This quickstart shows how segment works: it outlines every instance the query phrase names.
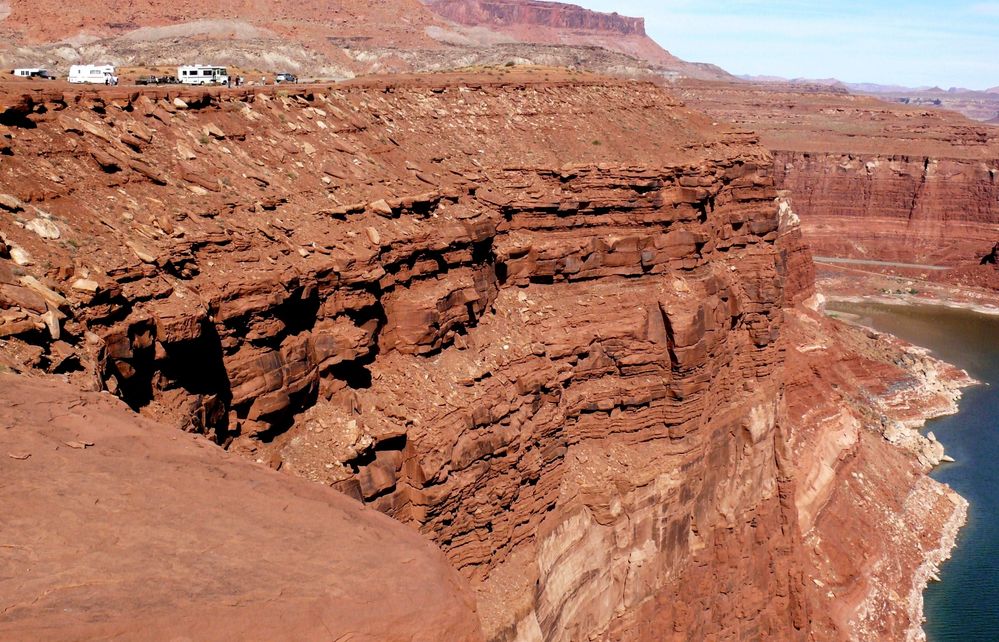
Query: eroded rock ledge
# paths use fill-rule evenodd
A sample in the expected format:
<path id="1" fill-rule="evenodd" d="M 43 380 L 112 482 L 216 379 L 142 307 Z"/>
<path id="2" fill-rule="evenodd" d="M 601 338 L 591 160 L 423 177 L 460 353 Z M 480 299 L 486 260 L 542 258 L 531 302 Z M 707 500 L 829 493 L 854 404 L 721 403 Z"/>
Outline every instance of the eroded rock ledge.
<path id="1" fill-rule="evenodd" d="M 289 92 L 87 93 L 17 98 L 5 106 L 0 284 L 4 364 L 19 370 L 46 369 L 94 390 L 108 389 L 135 408 L 291 474 L 331 485 L 427 534 L 475 587 L 484 634 L 494 640 L 806 638 L 816 630 L 850 635 L 853 622 L 813 614 L 855 598 L 815 593 L 816 565 L 801 540 L 855 507 L 831 502 L 826 485 L 845 479 L 837 449 L 829 461 L 796 455 L 807 439 L 826 440 L 827 425 L 808 416 L 793 393 L 815 383 L 804 366 L 789 378 L 785 356 L 809 341 L 799 304 L 813 293 L 812 266 L 791 208 L 774 187 L 773 160 L 752 138 L 688 111 L 653 85 L 605 80 L 557 83 L 499 82 L 446 76 L 366 82 Z M 873 449 L 887 448 L 917 480 L 924 470 L 872 423 L 863 427 Z"/>
<path id="2" fill-rule="evenodd" d="M 46 262 L 11 271 L 10 286 L 24 292 L 26 276 L 44 280 L 61 333 L 34 361 L 57 370 L 70 367 L 55 351 L 69 351 L 97 386 L 105 385 L 134 407 L 304 476 L 334 485 L 427 533 L 480 589 L 488 635 L 575 639 L 582 635 L 651 636 L 667 624 L 677 635 L 754 630 L 804 634 L 799 572 L 792 563 L 794 539 L 775 456 L 781 409 L 777 372 L 783 299 L 777 210 L 769 159 L 743 135 L 725 133 L 651 86 L 630 83 L 478 84 L 442 81 L 372 84 L 293 94 L 53 96 L 11 109 L 5 181 L 21 204 L 4 221 L 5 242 Z M 41 238 L 29 223 L 41 219 L 58 228 L 58 238 Z M 719 598 L 719 580 L 733 587 Z"/>

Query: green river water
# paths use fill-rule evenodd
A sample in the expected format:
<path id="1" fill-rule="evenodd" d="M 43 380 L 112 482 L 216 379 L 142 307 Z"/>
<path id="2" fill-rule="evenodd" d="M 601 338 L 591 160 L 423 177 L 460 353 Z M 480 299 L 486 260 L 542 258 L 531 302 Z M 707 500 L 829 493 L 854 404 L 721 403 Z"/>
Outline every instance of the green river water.
<path id="1" fill-rule="evenodd" d="M 931 583 L 925 593 L 926 632 L 930 642 L 970 641 L 999 641 L 999 317 L 941 307 L 925 306 L 913 307 L 838 303 L 828 305 L 831 313 L 839 311 L 860 315 L 862 323 L 930 349 L 935 356 L 966 370 L 984 385 L 966 389 L 957 415 L 929 421 L 925 430 L 932 430 L 957 463 L 943 465 L 932 472 L 932 477 L 951 486 L 970 502 L 968 523 L 961 532 L 952 558 L 942 566 L 940 583 Z"/>

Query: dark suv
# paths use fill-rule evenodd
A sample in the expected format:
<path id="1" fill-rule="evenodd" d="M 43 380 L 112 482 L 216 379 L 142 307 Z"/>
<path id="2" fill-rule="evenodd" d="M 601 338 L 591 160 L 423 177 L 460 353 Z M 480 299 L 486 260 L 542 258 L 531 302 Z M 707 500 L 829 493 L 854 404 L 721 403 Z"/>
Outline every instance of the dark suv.
<path id="1" fill-rule="evenodd" d="M 173 84 L 177 84 L 178 82 L 177 78 L 173 76 L 160 76 L 151 75 L 139 77 L 136 81 L 136 85 L 152 85 Z"/>

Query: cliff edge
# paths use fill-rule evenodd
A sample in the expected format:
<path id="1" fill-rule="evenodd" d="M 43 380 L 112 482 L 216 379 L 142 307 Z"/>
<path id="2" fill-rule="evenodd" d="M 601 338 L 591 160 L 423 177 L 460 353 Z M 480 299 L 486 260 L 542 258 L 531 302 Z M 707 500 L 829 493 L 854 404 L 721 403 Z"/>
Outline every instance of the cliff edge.
<path id="1" fill-rule="evenodd" d="M 430 540 L 471 587 L 485 638 L 513 640 L 889 637 L 918 623 L 919 611 L 892 598 L 911 594 L 930 551 L 942 549 L 947 523 L 927 518 L 960 501 L 925 475 L 937 449 L 902 420 L 950 408 L 939 399 L 894 393 L 921 388 L 930 370 L 958 383 L 959 375 L 817 315 L 812 262 L 794 210 L 777 186 L 773 155 L 751 134 L 692 111 L 657 85 L 577 74 L 500 70 L 496 72 L 407 76 L 288 88 L 7 92 L 0 102 L 4 162 L 0 166 L 0 364 L 27 377 L 45 372 L 102 398 L 114 394 L 137 415 L 173 426 L 177 441 L 211 445 L 213 458 L 238 455 L 280 471 L 263 477 L 353 496 L 350 516 L 384 512 Z M 394 600 L 401 560 L 368 559 L 372 572 L 349 575 L 358 588 Z M 80 446 L 57 454 L 101 454 L 99 433 L 63 438 Z M 315 510 L 299 505 L 298 521 L 263 513 L 309 534 Z M 470 608 L 426 623 L 426 627 L 466 627 Z M 340 559 L 326 549 L 304 549 L 314 569 Z M 838 541 L 871 541 L 863 558 L 851 558 Z M 18 595 L 21 602 L 59 582 L 48 575 Z M 861 503 L 867 492 L 884 499 L 878 512 Z M 898 524 L 925 524 L 916 538 Z M 952 405 L 956 383 L 941 393 Z M 22 435 L 34 441 L 44 422 Z M 150 555 L 169 559 L 169 546 Z M 103 587 L 88 596 L 100 605 Z"/>

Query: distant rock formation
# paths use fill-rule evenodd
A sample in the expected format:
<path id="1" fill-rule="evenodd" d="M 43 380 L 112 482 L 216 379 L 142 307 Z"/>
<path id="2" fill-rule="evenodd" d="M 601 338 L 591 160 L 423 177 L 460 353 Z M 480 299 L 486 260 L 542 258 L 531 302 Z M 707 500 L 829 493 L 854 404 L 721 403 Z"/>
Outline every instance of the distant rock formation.
<path id="1" fill-rule="evenodd" d="M 488 25 L 511 27 L 534 25 L 566 30 L 599 32 L 609 34 L 646 36 L 643 18 L 624 17 L 618 14 L 592 11 L 576 5 L 536 0 L 432 0 L 427 4 L 439 14 L 455 22 L 471 26 Z"/>
<path id="2" fill-rule="evenodd" d="M 447 0 L 429 5 L 413 0 L 295 2 L 291 0 L 224 0 L 217 2 L 134 0 L 83 0 L 69 4 L 46 0 L 10 0 L 0 15 L 0 67 L 44 65 L 63 76 L 71 63 L 111 62 L 121 67 L 167 66 L 201 61 L 272 72 L 294 71 L 302 78 L 348 78 L 359 74 L 441 70 L 474 66 L 499 66 L 511 61 L 540 66 L 569 67 L 631 76 L 674 75 L 709 78 L 727 78 L 725 72 L 714 66 L 684 62 L 668 53 L 645 34 L 644 19 L 590 11 L 574 5 L 528 0 Z"/>
<path id="3" fill-rule="evenodd" d="M 427 6 L 441 16 L 455 23 L 469 27 L 489 28 L 525 43 L 534 43 L 600 47 L 631 56 L 645 64 L 650 64 L 660 73 L 706 79 L 732 79 L 730 75 L 716 66 L 684 61 L 671 54 L 646 34 L 644 19 L 592 11 L 576 5 L 538 0 L 428 0 Z"/>
<path id="4" fill-rule="evenodd" d="M 690 83 L 681 93 L 685 101 L 721 120 L 735 122 L 759 132 L 763 144 L 773 152 L 776 184 L 793 194 L 795 211 L 800 215 L 805 236 L 817 255 L 857 259 L 869 259 L 948 267 L 968 266 L 999 233 L 999 128 L 976 122 L 949 111 L 895 104 L 871 97 L 847 95 L 786 84 L 758 83 L 707 84 Z"/>

